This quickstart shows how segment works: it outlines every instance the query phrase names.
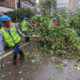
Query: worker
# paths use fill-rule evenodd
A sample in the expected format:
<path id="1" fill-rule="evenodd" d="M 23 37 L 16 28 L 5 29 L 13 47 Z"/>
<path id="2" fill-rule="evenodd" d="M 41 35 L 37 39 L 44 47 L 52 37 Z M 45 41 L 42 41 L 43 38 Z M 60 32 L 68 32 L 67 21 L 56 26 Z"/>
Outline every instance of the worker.
<path id="1" fill-rule="evenodd" d="M 32 25 L 33 25 L 34 29 L 35 32 L 37 30 L 37 26 L 38 26 L 36 21 L 34 21 Z"/>
<path id="2" fill-rule="evenodd" d="M 57 19 L 56 18 L 52 18 L 50 22 L 49 20 L 49 27 L 47 28 L 52 29 L 53 29 L 53 25 L 55 27 L 57 24 Z"/>
<path id="3" fill-rule="evenodd" d="M 53 18 L 53 25 L 56 26 L 57 24 L 57 19 L 55 18 Z"/>
<path id="4" fill-rule="evenodd" d="M 26 17 L 24 17 L 24 19 L 21 24 L 22 30 L 22 32 L 28 37 L 25 38 L 25 42 L 29 42 L 30 40 L 28 36 L 29 36 L 28 26 L 29 27 L 30 26 L 29 22 L 30 20 Z"/>
<path id="5" fill-rule="evenodd" d="M 3 52 L 4 54 L 4 49 L 3 42 L 3 38 L 0 34 L 0 56 Z M 0 28 L 0 30 L 1 30 L 1 29 Z"/>
<path id="6" fill-rule="evenodd" d="M 18 59 L 23 60 L 24 59 L 24 55 L 21 49 L 19 48 L 20 47 L 20 41 L 21 41 L 21 38 L 20 35 L 25 36 L 25 35 L 23 35 L 20 31 L 14 24 L 10 24 L 11 21 L 11 18 L 6 15 L 3 15 L 0 17 L 0 20 L 3 24 L 2 28 L 0 29 L 0 35 L 2 37 L 2 41 L 1 42 L 4 42 L 5 41 L 7 43 L 8 46 L 13 47 L 13 53 L 15 54 L 13 55 L 13 65 L 16 65 L 17 62 L 16 62 L 17 61 L 17 55 L 18 55 L 18 52 L 20 54 L 20 58 Z M 1 45 L 0 46 L 1 47 Z M 2 47 L 4 46 L 4 45 Z M 0 51 L 0 52 L 2 52 Z M 4 38 L 4 39 L 3 38 Z M 0 43 L 1 44 L 1 43 Z"/>

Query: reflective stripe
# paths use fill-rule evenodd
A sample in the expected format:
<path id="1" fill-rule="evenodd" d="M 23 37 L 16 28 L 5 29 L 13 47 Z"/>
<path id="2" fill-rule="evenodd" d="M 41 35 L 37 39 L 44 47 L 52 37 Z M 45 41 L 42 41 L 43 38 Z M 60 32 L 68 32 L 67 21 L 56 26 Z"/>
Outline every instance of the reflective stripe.
<path id="1" fill-rule="evenodd" d="M 13 26 L 14 31 L 16 31 L 15 27 L 14 26 L 16 25 L 12 24 Z"/>
<path id="2" fill-rule="evenodd" d="M 8 42 L 11 43 L 13 43 L 13 41 Z"/>
<path id="3" fill-rule="evenodd" d="M 2 30 L 1 31 L 2 36 L 4 36 L 4 34 Z"/>
<path id="4" fill-rule="evenodd" d="M 22 28 L 25 29 L 27 28 Z"/>
<path id="5" fill-rule="evenodd" d="M 4 36 L 5 39 L 7 40 L 12 39 L 11 38 L 16 36 L 16 34 L 13 36 L 8 38 L 8 39 Z"/>
<path id="6" fill-rule="evenodd" d="M 13 28 L 16 33 L 16 28 L 15 30 L 14 26 L 13 24 Z"/>
<path id="7" fill-rule="evenodd" d="M 22 31 L 27 31 L 28 29 L 27 23 L 28 22 L 24 21 L 22 23 Z"/>
<path id="8" fill-rule="evenodd" d="M 5 40 L 7 40 L 11 39 L 13 37 L 10 37 L 7 39 L 4 35 L 3 31 L 1 30 L 2 35 L 3 34 Z"/>
<path id="9" fill-rule="evenodd" d="M 2 30 L 1 31 L 3 35 L 5 40 L 7 40 L 11 39 L 13 37 L 9 37 L 8 39 L 4 36 L 4 34 Z"/>
<path id="10" fill-rule="evenodd" d="M 19 35 L 15 41 L 15 42 L 19 39 Z"/>
<path id="11" fill-rule="evenodd" d="M 4 36 L 5 40 L 7 40 L 11 39 L 13 37 L 9 37 L 8 39 Z"/>
<path id="12" fill-rule="evenodd" d="M 8 45 L 11 46 L 15 46 L 15 45 L 12 40 L 11 43 L 10 41 Z"/>
<path id="13" fill-rule="evenodd" d="M 18 33 L 17 32 L 17 31 L 14 25 L 12 25 L 14 26 L 10 28 L 10 34 L 6 32 L 4 28 L 2 28 L 2 32 L 5 34 L 3 36 L 5 40 L 8 44 L 10 46 L 15 46 L 15 44 L 17 44 L 21 39 Z"/>
<path id="14" fill-rule="evenodd" d="M 13 24 L 13 28 L 15 32 L 15 35 L 12 35 L 13 38 L 15 43 L 19 40 L 18 39 L 20 40 L 20 37 L 18 33 L 17 35 L 17 31 L 15 27 L 14 26 Z M 15 41 L 15 39 L 16 39 L 16 40 Z"/>
<path id="15" fill-rule="evenodd" d="M 13 37 L 17 36 L 16 35 L 16 34 L 12 36 Z"/>

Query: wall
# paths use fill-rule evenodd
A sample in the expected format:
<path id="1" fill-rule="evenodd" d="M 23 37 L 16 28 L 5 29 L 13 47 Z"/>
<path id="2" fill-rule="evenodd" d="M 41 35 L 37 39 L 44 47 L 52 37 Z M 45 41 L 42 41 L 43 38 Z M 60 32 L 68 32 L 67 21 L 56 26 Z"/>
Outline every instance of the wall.
<path id="1" fill-rule="evenodd" d="M 72 10 L 80 8 L 80 0 L 56 0 L 57 2 L 57 8 L 64 8 L 62 7 L 67 8 L 68 8 Z"/>
<path id="2" fill-rule="evenodd" d="M 15 8 L 15 0 L 3 0 L 5 1 L 0 1 L 0 6 L 11 8 Z"/>

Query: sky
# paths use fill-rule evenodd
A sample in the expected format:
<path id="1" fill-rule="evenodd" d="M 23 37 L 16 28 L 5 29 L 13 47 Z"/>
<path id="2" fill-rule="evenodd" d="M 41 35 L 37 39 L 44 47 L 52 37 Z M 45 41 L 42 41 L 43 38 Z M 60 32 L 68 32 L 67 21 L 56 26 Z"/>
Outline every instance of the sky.
<path id="1" fill-rule="evenodd" d="M 36 0 L 36 3 L 39 3 L 39 0 Z"/>

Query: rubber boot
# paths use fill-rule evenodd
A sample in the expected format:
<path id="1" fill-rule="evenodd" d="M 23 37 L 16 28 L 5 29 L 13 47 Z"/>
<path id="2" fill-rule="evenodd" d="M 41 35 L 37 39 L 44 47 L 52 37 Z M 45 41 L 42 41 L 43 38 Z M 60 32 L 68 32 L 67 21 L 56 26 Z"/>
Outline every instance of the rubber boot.
<path id="1" fill-rule="evenodd" d="M 13 59 L 13 65 L 16 65 L 17 55 L 18 54 L 14 54 Z"/>
<path id="2" fill-rule="evenodd" d="M 24 59 L 24 55 L 22 51 L 23 50 L 19 50 L 20 58 L 18 59 L 23 60 Z"/>

